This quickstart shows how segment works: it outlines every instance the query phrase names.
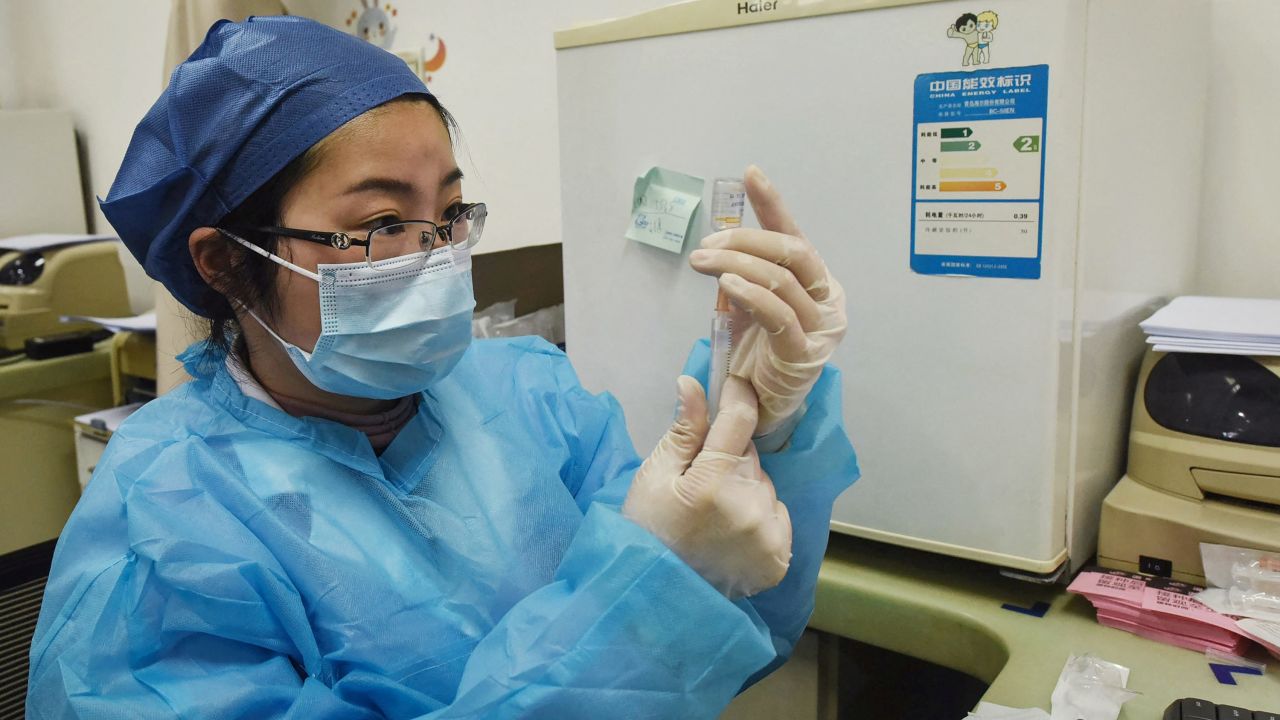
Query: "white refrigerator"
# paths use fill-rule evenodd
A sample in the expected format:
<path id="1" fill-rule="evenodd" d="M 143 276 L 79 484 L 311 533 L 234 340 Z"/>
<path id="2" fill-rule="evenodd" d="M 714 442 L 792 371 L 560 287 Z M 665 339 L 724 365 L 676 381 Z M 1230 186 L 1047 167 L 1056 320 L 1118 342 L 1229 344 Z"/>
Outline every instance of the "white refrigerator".
<path id="1" fill-rule="evenodd" d="M 574 27 L 556 34 L 567 349 L 587 388 L 612 391 L 624 407 L 638 451 L 648 453 L 672 419 L 676 376 L 693 341 L 708 334 L 715 283 L 688 268 L 687 255 L 707 232 L 711 180 L 759 164 L 782 192 L 800 225 L 848 292 L 849 333 L 833 361 L 843 372 L 844 413 L 863 477 L 837 501 L 832 524 L 836 531 L 984 562 L 1041 578 L 1084 562 L 1094 553 L 1101 500 L 1121 474 L 1134 376 L 1143 342 L 1137 323 L 1164 298 L 1186 291 L 1192 276 L 1200 200 L 1208 11 L 1204 1 L 1048 0 L 991 3 L 848 0 L 691 0 L 632 17 Z M 702 202 L 677 253 L 629 240 L 636 179 L 654 166 L 705 178 Z"/>

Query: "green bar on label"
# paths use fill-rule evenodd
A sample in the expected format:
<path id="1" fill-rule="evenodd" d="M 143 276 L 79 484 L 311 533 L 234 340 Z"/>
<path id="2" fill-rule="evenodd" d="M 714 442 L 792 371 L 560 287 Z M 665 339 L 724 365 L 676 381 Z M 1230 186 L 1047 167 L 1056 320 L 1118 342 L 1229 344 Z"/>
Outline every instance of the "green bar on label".
<path id="1" fill-rule="evenodd" d="M 1031 135 L 1029 136 L 1021 136 L 1015 139 L 1013 143 L 1013 147 L 1020 152 L 1029 153 L 1035 153 L 1040 151 L 1040 135 Z"/>
<path id="2" fill-rule="evenodd" d="M 982 147 L 979 141 L 943 141 L 941 144 L 941 151 L 946 152 L 955 152 L 974 151 Z"/>
<path id="3" fill-rule="evenodd" d="M 954 128 L 943 128 L 941 131 L 941 138 L 968 138 L 972 133 L 971 128 L 965 127 L 956 127 Z"/>

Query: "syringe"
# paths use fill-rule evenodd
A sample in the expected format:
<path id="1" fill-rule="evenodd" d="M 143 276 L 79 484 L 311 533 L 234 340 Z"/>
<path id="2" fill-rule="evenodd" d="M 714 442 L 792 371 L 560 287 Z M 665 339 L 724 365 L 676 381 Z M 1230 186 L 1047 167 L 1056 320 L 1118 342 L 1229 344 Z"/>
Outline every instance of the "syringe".
<path id="1" fill-rule="evenodd" d="M 722 290 L 718 290 L 710 337 L 711 349 L 708 389 L 708 416 L 710 421 L 714 421 L 718 411 L 722 388 L 729 371 L 732 353 L 732 336 L 731 307 L 728 298 Z M 713 184 L 712 211 L 712 230 L 717 231 L 740 227 L 745 207 L 745 186 L 741 178 L 716 178 Z"/>

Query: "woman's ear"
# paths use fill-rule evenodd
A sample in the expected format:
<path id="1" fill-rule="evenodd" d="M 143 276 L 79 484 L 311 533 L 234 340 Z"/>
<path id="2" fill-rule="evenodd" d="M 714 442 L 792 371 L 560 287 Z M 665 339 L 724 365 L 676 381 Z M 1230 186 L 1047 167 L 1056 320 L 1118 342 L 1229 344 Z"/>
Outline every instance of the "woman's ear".
<path id="1" fill-rule="evenodd" d="M 229 257 L 227 251 L 226 240 L 217 229 L 210 227 L 199 227 L 189 235 L 189 249 L 198 273 L 205 282 L 219 292 L 223 291 L 220 280 L 228 270 Z"/>

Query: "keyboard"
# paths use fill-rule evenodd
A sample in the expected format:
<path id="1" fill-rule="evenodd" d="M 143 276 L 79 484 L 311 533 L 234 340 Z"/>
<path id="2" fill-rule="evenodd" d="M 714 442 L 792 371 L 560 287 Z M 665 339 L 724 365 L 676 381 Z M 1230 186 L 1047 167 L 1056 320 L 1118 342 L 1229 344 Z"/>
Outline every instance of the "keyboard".
<path id="1" fill-rule="evenodd" d="M 1280 712 L 1253 711 L 1237 707 L 1225 705 L 1216 705 L 1208 701 L 1194 698 L 1186 698 L 1173 702 L 1165 711 L 1163 720 L 1280 720 Z"/>

